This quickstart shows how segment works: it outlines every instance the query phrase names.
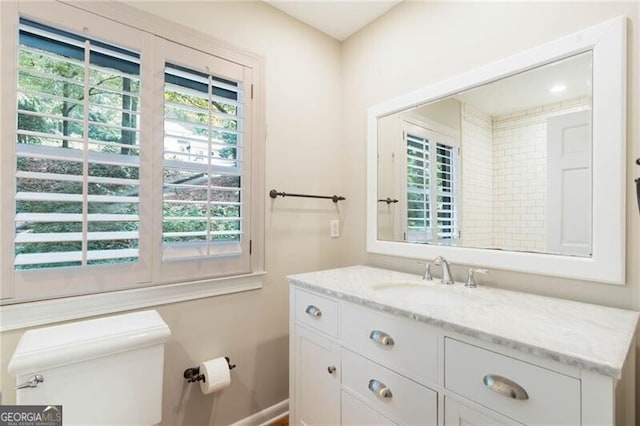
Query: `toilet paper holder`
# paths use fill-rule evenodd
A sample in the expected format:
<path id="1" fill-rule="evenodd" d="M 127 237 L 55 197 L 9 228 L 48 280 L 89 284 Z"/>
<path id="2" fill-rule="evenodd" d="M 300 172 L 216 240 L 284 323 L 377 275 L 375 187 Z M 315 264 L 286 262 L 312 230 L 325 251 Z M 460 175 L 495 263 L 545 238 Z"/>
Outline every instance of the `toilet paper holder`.
<path id="1" fill-rule="evenodd" d="M 202 381 L 205 382 L 206 380 L 205 375 L 200 373 L 200 367 L 191 367 L 184 370 L 183 376 L 187 381 L 189 383 L 193 383 Z M 235 364 L 231 364 L 229 356 L 224 356 L 225 360 L 226 360 L 230 370 L 234 369 L 236 366 Z"/>

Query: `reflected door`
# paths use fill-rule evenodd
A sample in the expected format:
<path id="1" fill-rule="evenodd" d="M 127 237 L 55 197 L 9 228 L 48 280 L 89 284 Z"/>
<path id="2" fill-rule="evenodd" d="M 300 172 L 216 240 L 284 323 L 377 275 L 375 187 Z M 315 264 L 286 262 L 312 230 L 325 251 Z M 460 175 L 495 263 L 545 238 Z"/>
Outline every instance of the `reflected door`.
<path id="1" fill-rule="evenodd" d="M 546 210 L 547 230 L 547 251 L 569 255 L 591 255 L 592 251 L 592 211 L 591 134 L 591 111 L 587 110 L 549 118 L 547 122 L 547 206 Z"/>

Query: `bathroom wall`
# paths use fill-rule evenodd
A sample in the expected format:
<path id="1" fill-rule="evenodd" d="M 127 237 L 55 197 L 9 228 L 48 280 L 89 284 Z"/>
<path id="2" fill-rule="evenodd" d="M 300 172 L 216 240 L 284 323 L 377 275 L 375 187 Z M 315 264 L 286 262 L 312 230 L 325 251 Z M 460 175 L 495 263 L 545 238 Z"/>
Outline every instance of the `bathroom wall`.
<path id="1" fill-rule="evenodd" d="M 481 284 L 625 308 L 640 309 L 640 217 L 635 199 L 633 178 L 640 176 L 640 170 L 633 162 L 640 154 L 640 121 L 636 119 L 640 113 L 639 59 L 640 35 L 640 2 L 486 2 L 402 2 L 366 28 L 348 39 L 343 45 L 343 108 L 345 120 L 343 162 L 345 195 L 350 201 L 344 224 L 343 258 L 350 263 L 361 263 L 415 272 L 421 270 L 416 260 L 367 254 L 364 216 L 366 208 L 366 113 L 369 106 L 469 70 L 620 15 L 629 17 L 628 47 L 627 194 L 627 255 L 626 286 L 621 286 L 495 270 L 477 280 Z M 456 279 L 465 279 L 466 268 L 462 265 L 453 265 L 452 270 Z"/>
<path id="2" fill-rule="evenodd" d="M 494 185 L 494 217 L 493 228 L 495 246 L 503 249 L 545 251 L 546 233 L 545 219 L 547 184 L 547 145 L 546 122 L 542 106 L 534 109 L 493 117 L 494 165 L 493 175 Z"/>
<path id="3" fill-rule="evenodd" d="M 329 220 L 340 217 L 339 208 L 343 208 L 350 200 L 337 206 L 328 201 L 291 198 L 271 200 L 266 193 L 266 276 L 263 289 L 255 291 L 161 306 L 157 308 L 172 330 L 172 338 L 166 349 L 163 425 L 198 425 L 229 424 L 288 398 L 288 289 L 285 279 L 286 274 L 344 266 L 340 253 L 341 239 L 329 239 Z M 210 35 L 230 44 L 263 56 L 266 64 L 266 119 L 267 127 L 265 180 L 267 191 L 273 187 L 281 191 L 326 194 L 340 193 L 342 185 L 339 151 L 343 149 L 340 118 L 342 105 L 340 43 L 261 2 L 134 2 L 130 5 Z M 199 361 L 227 354 L 238 366 L 232 373 L 232 385 L 218 396 L 203 396 L 196 385 L 185 385 L 181 374 L 185 368 Z M 15 399 L 13 378 L 7 375 L 7 365 L 23 330 L 2 333 L 1 360 L 3 403 L 12 403 Z"/>
<path id="4" fill-rule="evenodd" d="M 464 245 L 474 247 L 499 247 L 503 249 L 546 251 L 546 227 L 545 223 L 547 187 L 546 172 L 547 133 L 546 124 L 548 118 L 590 108 L 591 102 L 589 96 L 513 112 L 493 117 L 471 104 L 463 103 L 461 111 L 461 140 L 463 149 L 462 196 L 462 233 Z"/>
<path id="5" fill-rule="evenodd" d="M 462 245 L 476 247 L 495 247 L 493 236 L 493 221 L 494 217 L 493 204 L 494 193 L 493 188 L 494 163 L 493 146 L 493 132 L 491 116 L 467 103 L 461 103 L 461 116 L 462 174 L 462 218 L 461 225 Z"/>
<path id="6" fill-rule="evenodd" d="M 591 104 L 590 98 L 584 97 L 571 100 L 540 106 L 493 117 L 493 190 L 494 194 L 493 211 L 493 229 L 495 246 L 503 249 L 545 251 L 546 247 L 547 160 L 547 118 L 589 109 Z"/>

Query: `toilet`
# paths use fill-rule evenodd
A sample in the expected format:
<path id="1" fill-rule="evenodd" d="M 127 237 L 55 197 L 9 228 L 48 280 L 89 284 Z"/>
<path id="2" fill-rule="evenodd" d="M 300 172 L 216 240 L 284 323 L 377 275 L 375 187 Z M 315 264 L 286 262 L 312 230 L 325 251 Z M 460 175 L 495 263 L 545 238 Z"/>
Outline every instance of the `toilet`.
<path id="1" fill-rule="evenodd" d="M 9 373 L 16 377 L 16 402 L 20 405 L 62 405 L 63 423 L 67 425 L 153 425 L 161 421 L 164 345 L 172 333 L 157 311 L 150 310 L 30 330 L 24 333 L 8 366 Z"/>

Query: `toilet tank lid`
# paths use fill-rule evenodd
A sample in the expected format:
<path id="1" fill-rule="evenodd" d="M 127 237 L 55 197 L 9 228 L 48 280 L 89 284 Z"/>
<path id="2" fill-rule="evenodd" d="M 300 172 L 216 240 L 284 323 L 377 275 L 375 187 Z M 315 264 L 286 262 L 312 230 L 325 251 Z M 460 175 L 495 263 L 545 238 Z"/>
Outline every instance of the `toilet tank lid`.
<path id="1" fill-rule="evenodd" d="M 171 334 L 169 328 L 157 311 L 150 310 L 125 314 L 30 330 L 23 334 L 8 366 L 8 372 L 15 376 L 32 373 L 147 346 L 166 342 Z"/>

